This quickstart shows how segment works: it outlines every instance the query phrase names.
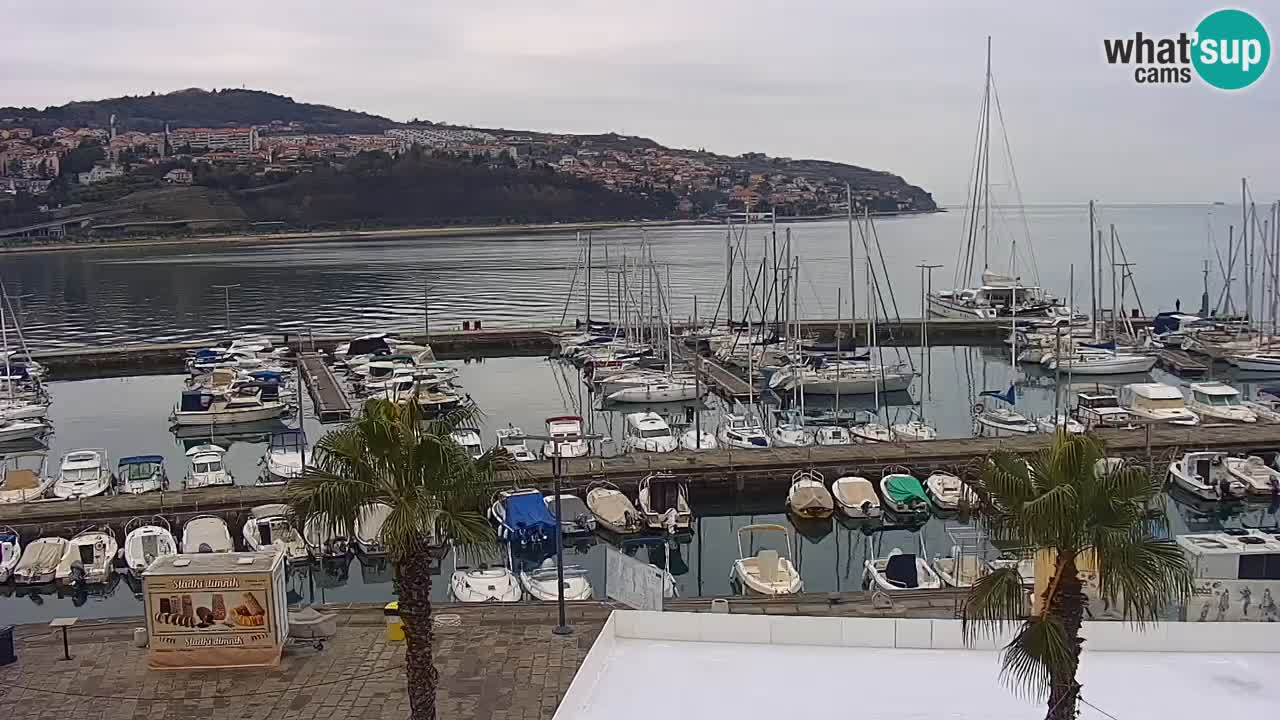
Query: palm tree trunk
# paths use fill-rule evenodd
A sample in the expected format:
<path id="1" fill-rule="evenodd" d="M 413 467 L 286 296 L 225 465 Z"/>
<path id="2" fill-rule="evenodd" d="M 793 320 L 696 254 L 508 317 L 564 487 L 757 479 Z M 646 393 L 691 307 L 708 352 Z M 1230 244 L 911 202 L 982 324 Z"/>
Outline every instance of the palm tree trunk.
<path id="1" fill-rule="evenodd" d="M 396 564 L 399 595 L 399 607 L 406 640 L 407 691 L 410 702 L 412 720 L 435 720 L 438 673 L 433 663 L 433 627 L 430 595 L 431 585 L 431 557 L 423 546 L 411 552 Z"/>
<path id="2" fill-rule="evenodd" d="M 1072 659 L 1068 668 L 1050 668 L 1050 690 L 1046 720 L 1074 720 L 1077 716 L 1079 692 L 1077 677 L 1082 641 L 1079 634 L 1087 601 L 1074 558 L 1063 564 L 1056 592 L 1050 600 L 1049 612 L 1061 622 L 1071 645 Z"/>

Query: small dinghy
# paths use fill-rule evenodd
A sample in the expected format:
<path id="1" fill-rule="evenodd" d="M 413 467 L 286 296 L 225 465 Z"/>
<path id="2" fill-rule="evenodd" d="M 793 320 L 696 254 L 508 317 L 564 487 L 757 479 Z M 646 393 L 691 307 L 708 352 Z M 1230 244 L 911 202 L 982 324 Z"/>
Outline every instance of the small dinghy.
<path id="1" fill-rule="evenodd" d="M 86 529 L 71 539 L 57 568 L 56 579 L 59 583 L 72 584 L 82 581 L 88 584 L 99 584 L 107 581 L 112 576 L 112 563 L 117 554 L 118 544 L 113 531 L 106 527 Z"/>
<path id="2" fill-rule="evenodd" d="M 833 483 L 832 490 L 833 499 L 841 514 L 851 519 L 860 520 L 879 518 L 881 514 L 881 503 L 871 482 L 865 478 L 856 476 L 845 476 L 838 479 Z"/>
<path id="3" fill-rule="evenodd" d="M 22 548 L 20 537 L 12 527 L 0 527 L 0 584 L 8 581 L 21 558 Z"/>
<path id="4" fill-rule="evenodd" d="M 518 602 L 523 598 L 523 591 L 517 577 L 506 567 L 481 564 L 475 567 L 456 565 L 450 579 L 449 596 L 453 601 L 463 603 Z"/>
<path id="5" fill-rule="evenodd" d="M 181 546 L 183 554 L 231 552 L 235 549 L 230 532 L 226 522 L 218 517 L 210 515 L 201 515 L 188 520 L 183 527 Z"/>
<path id="6" fill-rule="evenodd" d="M 40 585 L 54 582 L 58 568 L 69 544 L 67 539 L 59 537 L 42 537 L 26 545 L 19 560 L 12 573 L 12 579 L 16 584 Z"/>
<path id="7" fill-rule="evenodd" d="M 903 468 L 896 468 L 900 472 L 890 472 L 896 469 L 891 467 L 886 470 L 880 484 L 880 488 L 886 508 L 892 513 L 901 518 L 916 520 L 927 518 L 930 513 L 930 502 L 920 481 Z"/>
<path id="8" fill-rule="evenodd" d="M 596 520 L 599 526 L 616 534 L 625 535 L 636 533 L 642 529 L 643 525 L 639 511 L 627 496 L 613 484 L 606 481 L 599 481 L 588 488 L 585 504 Z"/>
<path id="9" fill-rule="evenodd" d="M 1228 457 L 1223 462 L 1229 475 L 1244 484 L 1246 494 L 1256 497 L 1264 497 L 1269 498 L 1280 493 L 1280 472 L 1268 465 L 1261 457 L 1254 456 L 1246 457 Z"/>
<path id="10" fill-rule="evenodd" d="M 302 537 L 309 555 L 311 559 L 327 561 L 347 558 L 350 545 L 350 540 L 336 525 L 330 521 L 328 516 L 314 515 L 306 521 L 303 528 Z"/>
<path id="11" fill-rule="evenodd" d="M 263 469 L 258 482 L 262 485 L 279 485 L 302 477 L 311 461 L 311 455 L 304 432 L 298 429 L 286 429 L 273 433 L 270 438 L 268 449 L 262 460 Z"/>
<path id="12" fill-rule="evenodd" d="M 950 556 L 940 557 L 935 557 L 932 562 L 932 568 L 947 587 L 966 588 L 970 587 L 987 572 L 987 565 L 974 553 L 962 553 L 958 546 L 953 546 Z"/>
<path id="13" fill-rule="evenodd" d="M 831 517 L 834 507 L 834 501 L 831 494 L 827 489 L 822 474 L 814 470 L 800 470 L 793 474 L 786 501 L 787 510 L 802 519 L 825 519 Z"/>
<path id="14" fill-rule="evenodd" d="M 886 557 L 866 560 L 864 581 L 878 589 L 887 592 L 900 592 L 905 590 L 928 589 L 940 589 L 943 582 L 925 560 L 915 554 L 905 553 L 899 548 L 894 548 Z"/>
<path id="15" fill-rule="evenodd" d="M 638 490 L 638 501 L 640 512 L 645 524 L 649 529 L 663 531 L 673 534 L 687 533 L 692 531 L 693 517 L 688 501 L 688 483 L 669 473 L 653 473 L 641 479 Z"/>
<path id="16" fill-rule="evenodd" d="M 938 510 L 946 512 L 958 510 L 961 506 L 972 507 L 975 503 L 976 497 L 971 489 L 956 476 L 946 472 L 935 472 L 928 477 L 924 484 L 928 497 Z"/>
<path id="17" fill-rule="evenodd" d="M 273 550 L 284 553 L 287 561 L 294 562 L 306 560 L 308 556 L 308 550 L 305 542 L 289 520 L 289 507 L 282 503 L 272 503 L 253 507 L 242 529 L 242 534 L 247 547 L 253 552 L 260 552 Z"/>
<path id="18" fill-rule="evenodd" d="M 126 567 L 133 576 L 139 577 L 156 559 L 178 553 L 178 544 L 168 526 L 168 522 L 161 517 L 157 516 L 151 519 L 135 518 L 127 523 L 125 529 L 124 555 Z"/>
<path id="19" fill-rule="evenodd" d="M 770 596 L 792 595 L 802 591 L 803 585 L 798 571 L 791 560 L 792 544 L 790 531 L 786 527 L 776 524 L 754 524 L 738 529 L 738 541 L 739 559 L 735 560 L 731 569 L 730 581 L 745 595 Z M 743 544 L 743 539 L 755 533 L 779 533 L 783 536 L 785 555 L 780 555 L 777 549 L 762 549 L 753 555 L 749 554 Z"/>
<path id="20" fill-rule="evenodd" d="M 558 600 L 557 584 L 558 580 L 558 572 L 555 558 L 547 558 L 536 569 L 521 571 L 520 576 L 521 583 L 531 599 L 554 602 Z M 584 568 L 573 565 L 567 565 L 563 568 L 564 596 L 566 601 L 583 600 L 592 600 L 593 590 L 588 578 L 587 572 Z"/>

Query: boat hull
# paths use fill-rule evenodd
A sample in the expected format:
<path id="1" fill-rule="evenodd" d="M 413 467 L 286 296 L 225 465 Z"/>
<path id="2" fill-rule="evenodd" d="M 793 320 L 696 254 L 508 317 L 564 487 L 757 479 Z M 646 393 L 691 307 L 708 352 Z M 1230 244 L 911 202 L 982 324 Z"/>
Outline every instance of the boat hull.
<path id="1" fill-rule="evenodd" d="M 811 383 L 806 380 L 803 386 L 804 395 L 825 396 L 873 394 L 877 392 L 888 393 L 905 391 L 910 387 L 913 377 L 910 373 L 886 372 L 869 378 L 862 376 L 829 380 L 819 380 Z"/>
<path id="2" fill-rule="evenodd" d="M 283 416 L 287 410 L 285 403 L 272 403 L 259 408 L 254 408 L 245 410 L 210 412 L 175 412 L 173 418 L 174 424 L 178 426 L 193 426 L 222 427 L 273 419 Z"/>

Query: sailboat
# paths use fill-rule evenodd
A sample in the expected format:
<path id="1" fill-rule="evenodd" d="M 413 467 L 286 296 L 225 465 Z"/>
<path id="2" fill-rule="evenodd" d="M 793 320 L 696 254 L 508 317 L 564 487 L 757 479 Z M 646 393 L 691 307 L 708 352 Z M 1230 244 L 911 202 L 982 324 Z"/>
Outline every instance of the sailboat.
<path id="1" fill-rule="evenodd" d="M 990 188 L 991 113 L 994 96 L 994 86 L 991 68 L 991 44 L 988 36 L 985 81 L 979 124 L 979 139 L 971 181 L 971 195 L 964 225 L 965 237 L 962 242 L 962 261 L 956 268 L 955 281 L 958 287 L 930 293 L 928 297 L 928 312 L 938 317 L 991 320 L 1014 316 L 1054 320 L 1066 316 L 1074 323 L 1084 321 L 1037 285 L 1026 285 L 1015 275 L 996 271 L 990 264 Z M 959 286 L 969 282 L 975 268 L 974 261 L 980 242 L 982 267 L 978 286 Z M 1010 252 L 1011 265 L 1016 253 L 1016 245 Z"/>
<path id="2" fill-rule="evenodd" d="M 1014 405 L 1016 398 L 1015 386 L 1011 384 L 1006 392 L 992 391 L 985 391 L 979 394 L 1006 402 L 1008 407 L 1000 406 L 988 407 L 980 403 L 975 409 L 975 418 L 979 435 L 991 435 L 996 437 L 1012 435 L 1032 434 L 1038 432 L 1037 424 L 1015 410 Z"/>

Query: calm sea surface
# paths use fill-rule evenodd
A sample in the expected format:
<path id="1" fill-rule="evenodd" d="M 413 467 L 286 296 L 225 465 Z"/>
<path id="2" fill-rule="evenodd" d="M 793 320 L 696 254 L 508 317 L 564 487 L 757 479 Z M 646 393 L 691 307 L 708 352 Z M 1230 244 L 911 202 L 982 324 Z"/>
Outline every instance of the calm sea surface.
<path id="1" fill-rule="evenodd" d="M 53 473 L 62 454 L 74 448 L 104 447 L 113 462 L 122 456 L 155 453 L 164 455 L 171 480 L 180 480 L 186 472 L 185 448 L 207 437 L 176 438 L 169 432 L 167 415 L 184 383 L 181 375 L 52 382 L 51 418 L 57 430 L 50 442 L 49 461 Z M 620 414 L 595 411 L 574 370 L 546 359 L 522 357 L 456 363 L 463 387 L 485 412 L 484 440 L 491 445 L 494 429 L 510 422 L 536 433 L 547 416 L 572 412 L 588 416 L 597 433 L 619 437 Z M 690 540 L 673 548 L 671 566 L 681 597 L 729 593 L 729 569 L 737 556 L 736 529 L 761 521 L 790 524 L 783 512 L 784 491 L 779 489 L 775 497 L 692 498 L 698 529 Z M 892 530 L 869 537 L 835 523 L 795 536 L 794 555 L 808 591 L 832 591 L 860 587 L 863 563 L 869 553 L 882 555 L 897 546 L 911 553 L 946 554 L 953 543 L 946 531 L 958 522 L 933 520 L 919 532 Z M 1007 356 L 998 348 L 937 347 L 931 351 L 933 371 L 928 381 L 919 378 L 911 391 L 886 397 L 887 415 L 904 417 L 919 400 L 927 417 L 948 437 L 969 436 L 971 394 L 985 388 L 1003 388 L 1010 376 Z M 35 590 L 0 584 L 0 624 L 38 622 L 73 613 L 85 618 L 138 615 L 142 604 L 126 581 L 121 581 L 85 596 L 59 595 L 52 587 Z M 393 594 L 389 567 L 367 566 L 355 558 L 341 568 L 296 568 L 290 578 L 291 596 L 301 602 L 387 601 Z M 1231 525 L 1276 526 L 1276 509 L 1254 505 L 1223 510 L 1173 503 L 1171 515 L 1174 533 Z M 228 449 L 227 462 L 238 483 L 253 484 L 271 427 L 265 426 L 243 434 L 213 439 Z M 1053 406 L 1052 377 L 1029 369 L 1019 381 L 1022 410 L 1046 414 Z M 569 561 L 588 568 L 598 597 L 604 594 L 605 539 L 592 539 L 568 549 Z M 453 560 L 445 558 L 433 593 L 443 600 Z M 708 407 L 700 415 L 705 428 L 715 428 L 721 407 Z M 326 429 L 308 418 L 303 423 L 309 438 L 318 439 Z M 1256 387 L 1224 373 L 1248 394 Z M 613 442 L 601 442 L 598 452 L 615 453 Z M 680 408 L 659 407 L 662 412 L 683 412 Z M 1121 378 L 1125 383 L 1141 380 L 1140 376 Z M 231 527 L 239 544 L 241 528 Z M 527 563 L 541 558 L 516 559 Z M 869 397 L 860 406 L 871 407 Z"/>
<path id="2" fill-rule="evenodd" d="M 581 250 L 572 233 L 478 237 L 340 241 L 294 244 L 265 242 L 259 245 L 177 245 L 0 256 L 0 276 L 20 301 L 23 324 L 33 349 L 195 340 L 216 337 L 224 327 L 224 296 L 216 285 L 240 285 L 230 291 L 231 323 L 241 331 L 310 331 L 327 334 L 421 329 L 427 304 L 436 329 L 478 319 L 490 326 L 559 323 Z M 1225 254 L 1228 224 L 1240 224 L 1239 206 L 1181 205 L 1099 207 L 1100 228 L 1114 224 L 1122 245 L 1121 260 L 1134 263 L 1132 285 L 1148 313 L 1171 308 L 1178 298 L 1188 310 L 1199 306 L 1202 261 Z M 593 315 L 606 316 L 609 292 L 603 268 L 626 255 L 634 261 L 645 238 L 656 262 L 669 267 L 672 304 L 678 317 L 691 314 L 695 295 L 703 318 L 714 314 L 724 285 L 726 229 L 701 226 L 595 232 Z M 1037 282 L 1066 297 L 1073 264 L 1077 304 L 1089 310 L 1088 213 L 1085 206 L 1040 206 L 993 214 L 989 257 L 992 268 L 1010 270 L 1010 248 L 1016 245 L 1018 261 L 1012 268 L 1028 282 Z M 962 240 L 963 209 L 949 212 L 878 220 L 876 229 L 902 316 L 920 314 L 920 262 L 944 265 L 933 275 L 935 288 L 951 287 Z M 801 316 L 834 318 L 837 288 L 849 295 L 848 229 L 844 222 L 779 224 L 780 242 L 791 231 L 793 253 L 800 258 Z M 767 225 L 749 231 L 748 253 L 754 270 L 767 239 Z M 1214 303 L 1222 287 L 1216 259 L 1209 279 Z M 582 316 L 580 289 L 568 317 Z M 866 295 L 858 269 L 858 308 Z M 1236 298 L 1242 297 L 1242 273 L 1237 272 Z M 1110 276 L 1103 281 L 1110 299 Z"/>

